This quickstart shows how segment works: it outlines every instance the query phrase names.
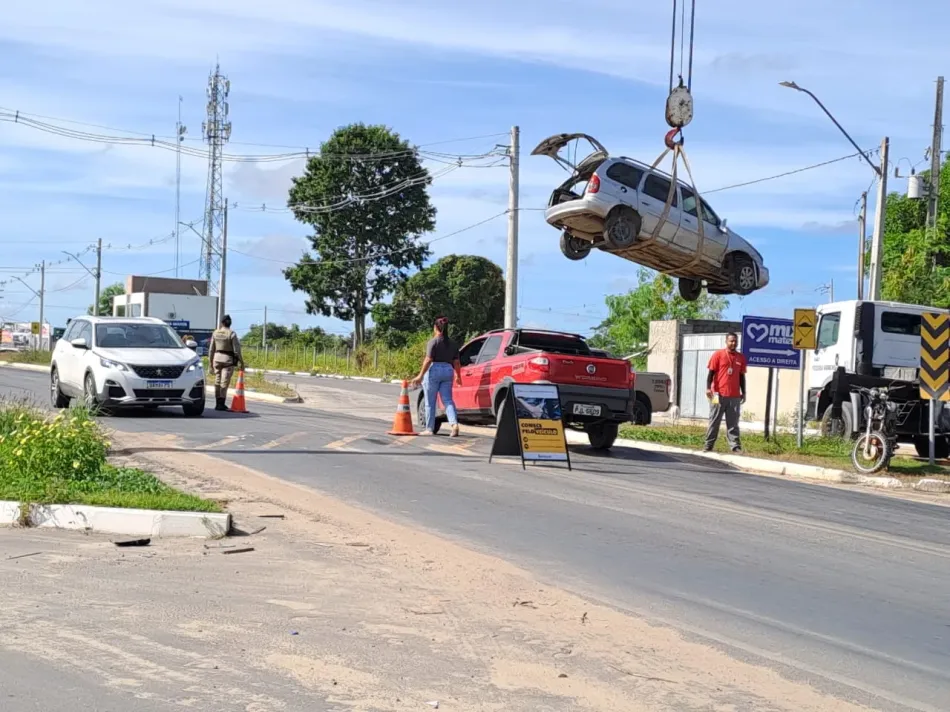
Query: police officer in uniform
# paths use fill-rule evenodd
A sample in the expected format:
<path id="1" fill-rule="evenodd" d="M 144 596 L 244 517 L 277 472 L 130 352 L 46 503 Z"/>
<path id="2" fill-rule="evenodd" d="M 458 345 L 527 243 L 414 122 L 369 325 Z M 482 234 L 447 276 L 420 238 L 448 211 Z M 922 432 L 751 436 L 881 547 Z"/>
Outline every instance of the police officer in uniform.
<path id="1" fill-rule="evenodd" d="M 242 371 L 244 367 L 239 337 L 231 328 L 232 321 L 230 315 L 225 315 L 222 319 L 219 328 L 214 331 L 210 340 L 209 361 L 212 371 L 215 375 L 215 396 L 216 402 L 215 411 L 227 411 L 226 398 L 232 375 L 235 367 Z"/>

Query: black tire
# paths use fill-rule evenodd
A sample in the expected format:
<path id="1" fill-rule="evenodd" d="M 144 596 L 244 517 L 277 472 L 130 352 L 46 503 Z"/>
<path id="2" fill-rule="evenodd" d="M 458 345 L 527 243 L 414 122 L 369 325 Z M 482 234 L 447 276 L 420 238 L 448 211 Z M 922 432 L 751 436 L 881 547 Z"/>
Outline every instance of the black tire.
<path id="1" fill-rule="evenodd" d="M 935 459 L 941 460 L 950 457 L 950 439 L 938 436 L 935 440 Z M 914 443 L 915 449 L 919 457 L 924 458 L 929 458 L 929 437 L 919 436 L 914 438 Z"/>
<path id="2" fill-rule="evenodd" d="M 183 404 L 182 408 L 185 417 L 199 417 L 203 415 L 205 409 L 206 403 L 204 399 L 202 399 L 189 404 Z"/>
<path id="3" fill-rule="evenodd" d="M 864 475 L 870 475 L 879 472 L 887 467 L 893 454 L 887 438 L 880 431 L 873 431 L 869 434 L 863 432 L 854 443 L 851 454 L 852 464 L 857 472 Z M 866 443 L 870 438 L 872 460 L 866 461 L 859 459 L 859 454 L 863 455 L 863 451 Z"/>
<path id="4" fill-rule="evenodd" d="M 58 409 L 67 408 L 72 400 L 61 391 L 57 368 L 52 368 L 50 378 L 50 386 L 51 404 L 53 408 Z"/>
<path id="5" fill-rule="evenodd" d="M 586 429 L 591 448 L 595 450 L 607 450 L 611 448 L 618 436 L 619 426 L 617 422 L 606 422 L 588 426 Z"/>
<path id="6" fill-rule="evenodd" d="M 820 428 L 822 436 L 827 437 L 836 437 L 850 439 L 853 435 L 853 425 L 854 421 L 851 403 L 846 402 L 842 404 L 841 420 L 832 420 L 831 415 L 832 406 L 830 404 L 824 412 L 821 419 Z"/>
<path id="7" fill-rule="evenodd" d="M 696 301 L 700 298 L 703 286 L 701 281 L 696 279 L 682 277 L 678 279 L 678 290 L 681 297 L 686 301 L 692 302 Z"/>
<path id="8" fill-rule="evenodd" d="M 638 394 L 634 404 L 633 413 L 633 424 L 640 426 L 646 426 L 650 424 L 652 420 L 652 409 L 650 404 L 648 403 Z"/>
<path id="9" fill-rule="evenodd" d="M 642 223 L 640 216 L 633 209 L 623 207 L 612 210 L 607 217 L 604 228 L 604 238 L 607 248 L 615 250 L 623 250 L 631 247 L 638 241 Z"/>
<path id="10" fill-rule="evenodd" d="M 742 296 L 748 295 L 755 291 L 756 287 L 756 271 L 755 266 L 752 260 L 749 256 L 740 253 L 732 256 L 729 272 L 730 287 L 735 294 Z"/>
<path id="11" fill-rule="evenodd" d="M 100 405 L 96 391 L 95 379 L 92 373 L 88 372 L 84 377 L 83 386 L 83 405 L 92 412 L 96 413 L 100 411 Z"/>
<path id="12" fill-rule="evenodd" d="M 590 253 L 593 247 L 592 243 L 582 239 L 575 237 L 565 231 L 561 233 L 560 242 L 560 247 L 562 254 L 570 260 L 575 261 L 581 260 L 587 257 Z"/>
<path id="13" fill-rule="evenodd" d="M 425 396 L 423 390 L 417 402 L 417 427 L 420 433 L 426 429 L 426 414 L 427 408 Z M 437 411 L 432 432 L 434 434 L 438 434 L 442 423 Z"/>

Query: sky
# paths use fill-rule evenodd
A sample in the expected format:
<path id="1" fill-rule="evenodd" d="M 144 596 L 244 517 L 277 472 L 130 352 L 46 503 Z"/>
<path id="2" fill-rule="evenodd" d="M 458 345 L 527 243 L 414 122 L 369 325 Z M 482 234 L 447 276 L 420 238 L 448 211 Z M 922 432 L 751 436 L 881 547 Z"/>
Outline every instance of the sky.
<path id="1" fill-rule="evenodd" d="M 505 143 L 512 124 L 521 129 L 519 324 L 588 333 L 606 316 L 604 297 L 635 286 L 638 265 L 605 253 L 574 263 L 560 255 L 557 230 L 545 224 L 541 209 L 565 175 L 551 160 L 529 154 L 542 138 L 559 132 L 587 132 L 613 152 L 652 162 L 663 149 L 665 99 L 668 92 L 672 3 L 635 3 L 628 0 L 482 0 L 478 3 L 431 0 L 270 0 L 144 0 L 131 4 L 108 0 L 40 0 L 6 6 L 0 29 L 0 107 L 61 127 L 103 136 L 173 136 L 180 106 L 191 149 L 200 149 L 208 76 L 217 60 L 230 81 L 231 154 L 282 154 L 316 149 L 337 127 L 357 121 L 386 124 L 411 143 L 453 155 L 481 154 Z M 762 253 L 772 275 L 769 287 L 744 298 L 732 297 L 727 315 L 791 316 L 793 309 L 827 301 L 832 282 L 836 299 L 855 297 L 858 199 L 864 190 L 875 199 L 874 172 L 857 157 L 785 177 L 729 188 L 851 154 L 854 149 L 808 96 L 777 84 L 790 79 L 818 95 L 863 149 L 876 149 L 885 135 L 891 138 L 890 190 L 905 192 L 907 181 L 892 174 L 922 168 L 932 132 L 936 76 L 950 72 L 950 48 L 939 33 L 923 33 L 920 17 L 936 28 L 950 24 L 950 6 L 939 0 L 919 0 L 912 14 L 892 0 L 800 0 L 792 4 L 723 0 L 697 3 L 693 75 L 695 118 L 684 133 L 697 188 L 723 218 Z M 36 262 L 63 260 L 103 238 L 103 286 L 135 273 L 175 276 L 176 155 L 160 148 L 80 140 L 0 120 L 0 208 L 5 218 L 0 240 L 0 281 L 18 275 L 0 292 L 0 317 L 26 321 L 38 319 Z M 303 169 L 303 159 L 262 163 L 227 161 L 223 178 L 230 209 L 227 306 L 239 331 L 262 321 L 265 304 L 270 320 L 349 334 L 351 325 L 304 313 L 304 294 L 292 292 L 280 270 L 307 249 L 307 229 L 284 210 L 290 179 Z M 479 254 L 505 266 L 507 167 L 454 169 L 434 181 L 429 192 L 438 214 L 432 260 L 450 254 Z M 46 319 L 56 327 L 91 305 L 95 281 L 72 259 L 47 270 Z M 180 220 L 199 225 L 204 208 L 207 159 L 182 156 Z M 181 277 L 198 278 L 199 237 L 184 227 L 177 257 Z M 426 162 L 434 174 L 446 165 Z"/>

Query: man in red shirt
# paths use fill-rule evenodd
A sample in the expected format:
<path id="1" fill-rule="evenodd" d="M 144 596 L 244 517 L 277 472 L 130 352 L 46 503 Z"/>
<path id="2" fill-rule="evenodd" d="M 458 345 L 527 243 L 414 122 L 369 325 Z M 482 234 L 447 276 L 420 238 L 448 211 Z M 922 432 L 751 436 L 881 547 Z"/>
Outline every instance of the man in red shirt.
<path id="1" fill-rule="evenodd" d="M 705 452 L 712 451 L 718 438 L 721 421 L 725 415 L 727 429 L 726 434 L 729 445 L 733 453 L 741 453 L 739 422 L 741 405 L 746 401 L 746 378 L 747 363 L 744 356 L 737 351 L 739 337 L 730 331 L 726 338 L 726 348 L 715 352 L 708 363 L 707 386 L 706 396 L 710 401 L 710 413 L 704 448 Z M 714 395 L 719 397 L 713 403 Z"/>

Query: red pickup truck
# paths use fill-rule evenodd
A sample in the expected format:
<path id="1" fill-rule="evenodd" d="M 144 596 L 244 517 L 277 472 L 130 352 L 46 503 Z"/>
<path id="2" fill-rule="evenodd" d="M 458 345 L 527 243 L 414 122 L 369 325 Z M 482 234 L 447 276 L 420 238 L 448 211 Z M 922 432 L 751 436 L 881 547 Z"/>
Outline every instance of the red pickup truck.
<path id="1" fill-rule="evenodd" d="M 454 399 L 461 423 L 494 424 L 498 421 L 510 383 L 553 383 L 559 386 L 563 418 L 565 426 L 586 432 L 594 449 L 608 450 L 617 438 L 619 424 L 632 421 L 635 402 L 634 375 L 627 361 L 594 355 L 582 336 L 558 332 L 528 329 L 494 330 L 467 342 L 460 351 L 462 385 L 454 388 Z M 417 400 L 418 425 L 424 428 L 426 404 L 421 390 Z M 436 420 L 436 431 L 446 418 L 440 402 Z"/>

